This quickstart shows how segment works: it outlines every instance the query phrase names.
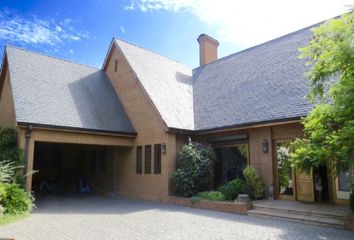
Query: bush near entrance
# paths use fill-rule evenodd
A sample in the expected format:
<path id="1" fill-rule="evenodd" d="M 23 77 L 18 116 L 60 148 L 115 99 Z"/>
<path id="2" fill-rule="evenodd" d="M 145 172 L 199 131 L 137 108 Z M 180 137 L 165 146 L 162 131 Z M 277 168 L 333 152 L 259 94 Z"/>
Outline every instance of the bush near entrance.
<path id="1" fill-rule="evenodd" d="M 220 201 L 224 201 L 226 200 L 224 194 L 218 191 L 204 191 L 206 192 L 201 192 L 197 194 L 197 198 L 198 196 L 201 200 L 205 200 Z"/>
<path id="2" fill-rule="evenodd" d="M 246 193 L 253 199 L 260 199 L 264 196 L 265 190 L 265 188 L 262 179 L 260 175 L 254 167 L 250 166 L 248 166 L 243 170 L 243 174 L 245 178 L 246 184 Z"/>
<path id="3" fill-rule="evenodd" d="M 212 149 L 201 144 L 190 140 L 188 144 L 182 146 L 180 153 L 179 166 L 178 168 L 172 176 L 171 180 L 174 187 L 175 193 L 179 196 L 186 197 L 190 197 L 194 195 L 199 192 L 204 191 L 209 189 L 210 185 L 210 181 L 212 176 L 211 165 L 212 160 L 214 157 L 214 153 Z"/>
<path id="4" fill-rule="evenodd" d="M 218 188 L 218 191 L 222 193 L 225 197 L 225 200 L 235 200 L 240 193 L 245 193 L 246 188 L 246 184 L 244 180 L 239 179 L 235 179 L 228 182 L 228 183 L 223 185 Z"/>
<path id="5" fill-rule="evenodd" d="M 22 154 L 16 145 L 16 130 L 0 128 L 0 208 L 2 212 L 0 215 L 0 224 L 5 224 L 27 215 L 32 210 L 33 202 L 33 197 L 25 191 L 21 185 L 23 181 L 23 176 L 19 172 L 20 164 L 22 161 Z"/>

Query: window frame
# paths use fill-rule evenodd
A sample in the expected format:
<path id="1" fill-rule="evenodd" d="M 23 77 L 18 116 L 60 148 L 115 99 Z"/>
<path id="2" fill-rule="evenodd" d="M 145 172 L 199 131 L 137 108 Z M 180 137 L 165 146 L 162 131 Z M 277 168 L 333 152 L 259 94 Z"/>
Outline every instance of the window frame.
<path id="1" fill-rule="evenodd" d="M 145 145 L 144 150 L 144 173 L 147 174 L 151 174 L 152 172 L 151 167 L 152 169 L 152 145 Z"/>
<path id="2" fill-rule="evenodd" d="M 136 148 L 136 174 L 142 174 L 143 170 L 143 146 L 139 145 Z"/>
<path id="3" fill-rule="evenodd" d="M 162 154 L 162 144 L 154 144 L 154 174 L 161 174 L 161 170 Z"/>

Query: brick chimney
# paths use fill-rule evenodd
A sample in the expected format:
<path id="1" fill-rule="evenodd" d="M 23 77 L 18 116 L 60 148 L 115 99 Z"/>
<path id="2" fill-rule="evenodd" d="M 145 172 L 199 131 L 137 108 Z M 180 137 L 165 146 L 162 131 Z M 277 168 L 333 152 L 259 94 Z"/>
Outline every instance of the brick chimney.
<path id="1" fill-rule="evenodd" d="M 200 62 L 200 66 L 207 64 L 216 60 L 217 60 L 217 49 L 219 45 L 219 42 L 213 38 L 205 34 L 201 34 L 198 38 L 199 46 Z"/>

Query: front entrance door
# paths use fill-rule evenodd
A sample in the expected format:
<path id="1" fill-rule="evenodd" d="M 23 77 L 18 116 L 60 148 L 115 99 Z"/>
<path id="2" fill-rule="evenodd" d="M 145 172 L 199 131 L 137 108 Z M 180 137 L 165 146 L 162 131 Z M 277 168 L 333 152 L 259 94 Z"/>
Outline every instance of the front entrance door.
<path id="1" fill-rule="evenodd" d="M 290 155 L 291 151 L 290 140 L 284 140 L 280 141 L 275 141 L 275 167 L 276 171 L 275 180 L 276 194 L 277 192 L 278 199 L 287 200 L 293 200 L 315 202 L 315 193 L 313 175 L 312 171 L 309 173 L 301 172 L 292 168 L 290 161 Z"/>
<path id="2" fill-rule="evenodd" d="M 314 190 L 314 186 L 312 170 L 310 173 L 308 173 L 297 171 L 296 171 L 296 191 L 297 193 L 296 200 L 301 201 L 315 202 Z"/>
<path id="3" fill-rule="evenodd" d="M 314 168 L 314 180 L 315 188 L 315 198 L 316 202 L 327 202 L 330 200 L 329 195 L 329 183 L 328 185 L 329 180 L 328 175 L 328 171 L 326 166 L 321 165 L 320 167 Z"/>

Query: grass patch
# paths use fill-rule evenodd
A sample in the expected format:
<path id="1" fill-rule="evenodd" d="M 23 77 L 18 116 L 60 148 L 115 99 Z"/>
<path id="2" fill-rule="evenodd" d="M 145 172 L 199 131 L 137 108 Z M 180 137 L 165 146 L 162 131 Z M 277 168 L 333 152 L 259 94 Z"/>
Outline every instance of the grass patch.
<path id="1" fill-rule="evenodd" d="M 27 217 L 31 215 L 30 214 L 29 212 L 24 212 L 26 213 L 18 214 L 5 214 L 1 217 L 0 218 L 0 225 L 6 225 L 22 219 Z"/>

